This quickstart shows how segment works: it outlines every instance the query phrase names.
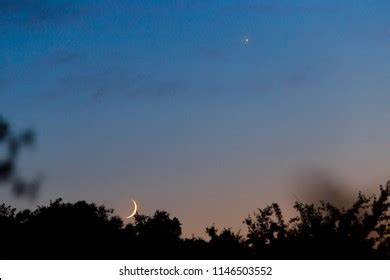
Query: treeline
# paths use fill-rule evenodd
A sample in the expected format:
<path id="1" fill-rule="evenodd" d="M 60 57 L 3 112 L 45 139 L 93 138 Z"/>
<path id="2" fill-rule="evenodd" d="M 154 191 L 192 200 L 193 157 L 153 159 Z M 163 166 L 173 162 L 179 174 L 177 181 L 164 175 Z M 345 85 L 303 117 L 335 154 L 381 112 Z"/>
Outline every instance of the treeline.
<path id="1" fill-rule="evenodd" d="M 275 203 L 263 209 L 259 209 L 252 215 L 247 217 L 244 222 L 249 231 L 245 237 L 228 229 L 219 230 L 212 226 L 205 229 L 209 237 L 206 241 L 200 238 L 182 238 L 181 222 L 164 211 L 156 211 L 153 216 L 136 215 L 133 223 L 126 224 L 108 208 L 83 201 L 73 203 L 64 203 L 61 199 L 51 202 L 49 206 L 40 206 L 34 211 L 26 210 L 18 212 L 10 206 L 4 204 L 0 205 L 0 259 L 7 259 L 386 259 L 390 258 L 389 195 L 389 186 L 380 187 L 379 196 L 367 197 L 360 194 L 350 208 L 338 208 L 328 203 L 323 202 L 319 205 L 296 202 L 294 206 L 298 215 L 288 221 L 284 220 L 280 207 Z"/>

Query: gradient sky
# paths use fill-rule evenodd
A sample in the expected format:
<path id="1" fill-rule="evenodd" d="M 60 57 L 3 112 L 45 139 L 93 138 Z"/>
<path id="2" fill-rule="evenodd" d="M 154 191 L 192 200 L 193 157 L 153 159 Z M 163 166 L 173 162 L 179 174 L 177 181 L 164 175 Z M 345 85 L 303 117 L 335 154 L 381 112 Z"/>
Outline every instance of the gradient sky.
<path id="1" fill-rule="evenodd" d="M 21 208 L 30 207 L 60 197 L 67 201 L 87 200 L 106 204 L 123 217 L 130 211 L 132 197 L 138 201 L 141 213 L 152 214 L 155 209 L 164 209 L 181 220 L 185 235 L 204 235 L 204 228 L 214 223 L 219 227 L 243 228 L 242 220 L 256 209 L 275 201 L 290 212 L 299 178 L 315 169 L 330 174 L 350 190 L 373 189 L 390 178 L 390 110 L 390 1 L 382 1 L 68 1 L 1 0 L 0 5 L 0 113 L 13 124 L 15 129 L 34 128 L 37 134 L 37 145 L 34 150 L 24 152 L 19 165 L 20 170 L 27 177 L 41 172 L 46 176 L 38 201 L 14 200 L 7 188 L 0 189 L 0 198 Z"/>

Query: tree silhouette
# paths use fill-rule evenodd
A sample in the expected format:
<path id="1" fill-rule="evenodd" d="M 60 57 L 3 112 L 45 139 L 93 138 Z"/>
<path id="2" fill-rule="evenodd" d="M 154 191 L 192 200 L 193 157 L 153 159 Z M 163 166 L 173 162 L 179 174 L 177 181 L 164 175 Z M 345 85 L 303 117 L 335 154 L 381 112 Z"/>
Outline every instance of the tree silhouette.
<path id="1" fill-rule="evenodd" d="M 388 256 L 389 233 L 389 219 L 388 211 L 389 205 L 387 201 L 389 194 L 387 184 L 386 188 L 380 186 L 380 198 L 372 197 L 368 198 L 360 193 L 354 204 L 348 209 L 339 209 L 329 203 L 321 202 L 320 206 L 300 202 L 296 202 L 294 206 L 299 215 L 290 220 L 288 224 L 284 223 L 279 206 L 274 204 L 258 211 L 253 218 L 249 216 L 244 222 L 248 225 L 248 246 L 252 248 L 254 255 L 259 258 L 278 258 L 282 257 L 289 258 L 333 258 L 337 255 L 337 258 L 376 258 Z"/>
<path id="2" fill-rule="evenodd" d="M 180 238 L 182 230 L 181 229 L 181 224 L 176 217 L 170 219 L 170 215 L 164 211 L 156 211 L 152 217 L 150 217 L 143 215 L 136 215 L 134 227 L 137 239 L 136 239 L 139 245 L 137 255 L 146 258 L 151 255 L 155 258 L 173 257 L 178 254 L 179 247 L 181 239 Z"/>
<path id="3" fill-rule="evenodd" d="M 157 211 L 151 216 L 137 214 L 133 222 L 125 225 L 119 217 L 114 215 L 113 210 L 88 202 L 64 203 L 60 198 L 45 206 L 40 206 L 34 211 L 26 210 L 17 212 L 13 207 L 0 204 L 0 238 L 2 242 L 0 258 L 5 259 L 190 259 L 344 259 L 377 259 L 390 257 L 389 204 L 388 199 L 389 195 L 388 186 L 379 188 L 380 193 L 378 197 L 366 197 L 360 193 L 352 206 L 346 209 L 336 207 L 328 203 L 322 202 L 318 205 L 296 202 L 294 206 L 298 214 L 285 223 L 280 207 L 276 203 L 255 212 L 253 216 L 248 216 L 244 222 L 249 229 L 246 237 L 234 232 L 229 228 L 220 231 L 213 226 L 205 228 L 210 240 L 195 237 L 189 238 L 181 238 L 181 222 L 164 211 Z"/>
<path id="4" fill-rule="evenodd" d="M 209 258 L 216 259 L 232 259 L 236 258 L 240 259 L 244 259 L 249 257 L 248 253 L 249 253 L 247 249 L 244 244 L 244 238 L 238 233 L 234 233 L 230 228 L 226 229 L 226 228 L 222 230 L 220 234 L 218 234 L 218 230 L 213 226 L 205 229 L 210 238 L 209 242 L 210 246 Z"/>

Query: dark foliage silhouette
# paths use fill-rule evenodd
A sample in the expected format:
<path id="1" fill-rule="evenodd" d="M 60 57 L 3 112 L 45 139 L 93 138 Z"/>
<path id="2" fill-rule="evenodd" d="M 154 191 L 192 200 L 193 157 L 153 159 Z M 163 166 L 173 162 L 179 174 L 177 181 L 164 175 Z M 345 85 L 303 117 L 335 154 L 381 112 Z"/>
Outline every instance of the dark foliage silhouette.
<path id="1" fill-rule="evenodd" d="M 339 209 L 329 203 L 321 202 L 320 206 L 296 202 L 294 206 L 299 215 L 290 220 L 287 225 L 284 221 L 279 207 L 276 203 L 264 209 L 259 209 L 254 217 L 248 217 L 245 221 L 249 229 L 247 242 L 250 247 L 254 249 L 255 257 L 277 258 L 282 255 L 288 258 L 306 257 L 317 258 L 371 258 L 390 257 L 388 253 L 388 246 L 390 235 L 389 223 L 390 219 L 388 211 L 389 205 L 387 201 L 389 184 L 385 188 L 381 186 L 379 198 L 373 197 L 369 198 L 361 194 L 351 207 L 347 209 Z"/>
<path id="2" fill-rule="evenodd" d="M 87 202 L 65 203 L 60 199 L 50 202 L 49 206 L 41 206 L 34 211 L 26 210 L 18 212 L 11 207 L 4 204 L 0 204 L 0 238 L 2 242 L 0 258 L 5 259 L 254 259 L 377 259 L 390 258 L 389 246 L 390 242 L 388 186 L 380 188 L 379 196 L 367 197 L 361 194 L 350 208 L 338 208 L 328 203 L 323 202 L 318 206 L 297 201 L 295 205 L 298 215 L 286 222 L 278 205 L 274 203 L 267 207 L 258 210 L 244 221 L 249 230 L 246 237 L 229 229 L 218 230 L 213 226 L 206 228 L 209 240 L 198 238 L 181 238 L 181 222 L 164 211 L 156 211 L 153 216 L 136 215 L 133 222 L 125 225 L 119 217 L 114 215 L 113 210 Z"/>
<path id="3" fill-rule="evenodd" d="M 235 233 L 230 229 L 223 229 L 219 235 L 218 230 L 213 226 L 205 229 L 210 238 L 209 244 L 210 248 L 209 257 L 215 259 L 232 259 L 236 258 L 240 259 L 244 259 L 249 257 L 249 251 L 244 242 L 244 238 L 239 233 Z"/>
<path id="4" fill-rule="evenodd" d="M 164 258 L 168 255 L 177 255 L 180 247 L 181 225 L 177 218 L 170 218 L 170 215 L 164 211 L 156 211 L 152 217 L 150 217 L 143 215 L 136 215 L 133 230 L 135 234 L 135 240 L 138 245 L 136 249 L 137 255 L 143 258 L 148 258 L 149 255 L 153 255 L 156 258 Z"/>

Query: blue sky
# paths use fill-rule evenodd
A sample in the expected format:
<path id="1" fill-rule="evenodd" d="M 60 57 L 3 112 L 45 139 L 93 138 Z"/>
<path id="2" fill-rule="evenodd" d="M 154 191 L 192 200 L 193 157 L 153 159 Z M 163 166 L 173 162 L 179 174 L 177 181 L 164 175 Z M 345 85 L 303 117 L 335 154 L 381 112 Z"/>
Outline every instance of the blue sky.
<path id="1" fill-rule="evenodd" d="M 385 1 L 183 1 L 55 1 L 5 0 L 0 3 L 0 112 L 18 128 L 33 127 L 39 136 L 36 148 L 23 154 L 20 168 L 26 175 L 44 172 L 45 180 L 38 202 L 14 201 L 19 207 L 27 207 L 59 197 L 72 201 L 82 199 L 104 203 L 123 216 L 131 205 L 131 197 L 139 201 L 141 212 L 149 214 L 156 209 L 165 209 L 179 217 L 185 226 L 184 232 L 202 235 L 206 225 L 241 227 L 243 218 L 257 208 L 276 200 L 286 207 L 292 203 L 296 177 L 313 169 L 326 170 L 351 189 L 373 187 L 387 180 L 390 161 L 388 122 L 390 115 L 388 111 L 390 78 L 390 21 L 388 14 L 390 3 Z M 13 200 L 7 189 L 1 189 L 1 195 L 6 200 Z"/>

